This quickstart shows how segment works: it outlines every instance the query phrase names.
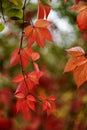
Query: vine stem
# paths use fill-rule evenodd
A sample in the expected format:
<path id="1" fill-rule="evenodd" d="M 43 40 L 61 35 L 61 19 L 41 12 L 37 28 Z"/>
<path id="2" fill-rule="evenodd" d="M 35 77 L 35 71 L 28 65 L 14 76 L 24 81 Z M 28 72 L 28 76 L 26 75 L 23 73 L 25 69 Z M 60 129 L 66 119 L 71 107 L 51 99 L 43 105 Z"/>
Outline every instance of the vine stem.
<path id="1" fill-rule="evenodd" d="M 2 17 L 4 21 L 4 23 L 6 23 L 5 16 L 4 18 L 4 13 L 2 5 L 2 0 L 0 0 L 1 6 Z"/>
<path id="2" fill-rule="evenodd" d="M 22 10 L 23 10 L 23 21 L 22 32 L 21 37 L 20 46 L 18 54 L 20 55 L 20 63 L 22 71 L 22 72 L 24 79 L 25 84 L 27 88 L 27 90 L 29 90 L 28 87 L 27 82 L 25 76 L 26 76 L 25 73 L 22 62 L 22 57 L 21 52 L 23 43 L 23 39 L 24 29 L 24 14 L 26 3 L 27 0 L 25 0 L 24 3 Z"/>

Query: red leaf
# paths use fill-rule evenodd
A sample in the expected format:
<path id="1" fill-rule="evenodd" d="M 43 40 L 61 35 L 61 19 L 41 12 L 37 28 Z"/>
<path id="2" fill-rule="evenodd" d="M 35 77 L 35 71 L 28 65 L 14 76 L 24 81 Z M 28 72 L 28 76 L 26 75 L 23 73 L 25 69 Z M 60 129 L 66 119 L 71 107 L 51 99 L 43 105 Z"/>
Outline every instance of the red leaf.
<path id="1" fill-rule="evenodd" d="M 28 100 L 27 101 L 28 106 L 31 110 L 36 111 L 35 104 L 36 103 Z"/>
<path id="2" fill-rule="evenodd" d="M 39 29 L 37 27 L 35 34 L 36 32 L 36 41 L 39 46 L 43 48 L 45 44 L 45 40 L 46 41 L 42 34 L 41 34 Z"/>
<path id="3" fill-rule="evenodd" d="M 42 111 L 43 111 L 47 110 L 48 102 L 49 101 L 44 101 L 42 104 Z"/>
<path id="4" fill-rule="evenodd" d="M 53 101 L 56 100 L 56 97 L 53 95 L 52 95 L 48 97 L 48 101 L 49 100 Z"/>
<path id="5" fill-rule="evenodd" d="M 38 19 L 43 19 L 44 17 L 44 9 L 42 5 L 41 6 L 40 2 L 38 2 L 38 16 L 37 14 Z"/>
<path id="6" fill-rule="evenodd" d="M 40 71 L 37 63 L 33 62 L 34 67 L 36 72 L 39 73 Z"/>
<path id="7" fill-rule="evenodd" d="M 18 100 L 16 105 L 17 111 L 17 112 L 22 111 L 23 113 L 23 114 L 27 116 L 29 111 L 28 105 L 25 99 L 22 99 Z"/>
<path id="8" fill-rule="evenodd" d="M 13 66 L 19 63 L 20 62 L 22 62 L 22 64 L 24 68 L 27 67 L 29 61 L 28 57 L 24 51 L 25 49 L 24 50 L 20 50 L 20 54 L 19 52 L 19 49 L 17 49 L 13 51 L 10 62 L 10 65 Z M 21 59 L 20 57 L 21 54 Z"/>
<path id="9" fill-rule="evenodd" d="M 22 74 L 20 75 L 19 75 L 14 78 L 13 78 L 12 82 L 19 82 L 23 80 L 24 78 Z"/>
<path id="10" fill-rule="evenodd" d="M 46 40 L 53 41 L 52 38 L 50 31 L 46 28 L 40 28 L 39 30 L 40 32 Z"/>
<path id="11" fill-rule="evenodd" d="M 20 59 L 20 57 L 18 53 L 19 51 L 19 49 L 15 49 L 12 53 L 10 61 L 10 66 L 14 66 L 19 63 Z"/>
<path id="12" fill-rule="evenodd" d="M 39 96 L 40 99 L 45 100 L 46 99 L 46 95 L 42 94 Z"/>
<path id="13" fill-rule="evenodd" d="M 56 104 L 54 102 L 50 102 L 50 103 L 52 107 L 52 109 L 56 110 Z"/>
<path id="14" fill-rule="evenodd" d="M 15 94 L 16 97 L 19 98 L 20 98 L 20 97 L 25 98 L 23 97 L 21 97 L 24 95 L 25 96 L 26 96 L 28 90 L 27 89 L 25 82 L 23 81 L 24 82 L 20 82 L 17 87 Z M 22 96 L 19 96 L 21 95 L 22 95 Z"/>
<path id="15" fill-rule="evenodd" d="M 28 95 L 27 98 L 27 100 L 31 101 L 36 102 L 36 100 L 34 96 L 30 95 Z"/>
<path id="16" fill-rule="evenodd" d="M 35 36 L 36 38 L 35 34 L 35 30 L 33 30 L 32 34 L 29 38 L 28 43 L 28 47 L 31 47 L 35 41 Z"/>
<path id="17" fill-rule="evenodd" d="M 50 12 L 51 8 L 50 6 L 44 6 L 45 13 L 46 15 L 46 20 Z"/>
<path id="18" fill-rule="evenodd" d="M 23 99 L 25 96 L 23 93 L 19 92 L 15 94 L 15 97 L 21 99 Z"/>
<path id="19" fill-rule="evenodd" d="M 49 40 L 53 41 L 52 40 L 52 38 L 50 33 L 48 29 L 44 29 L 45 28 L 52 23 L 46 20 L 40 19 L 35 22 L 35 25 L 32 26 L 33 29 L 31 35 L 29 35 L 30 33 L 28 35 L 28 30 L 30 30 L 30 26 L 26 27 L 25 30 L 25 36 L 29 38 L 28 45 L 29 47 L 35 42 L 40 46 L 43 48 L 45 43 L 46 39 Z M 46 31 L 44 33 L 42 30 L 42 29 L 42 28 Z M 43 34 L 42 36 L 42 31 L 43 33 Z M 40 30 L 41 28 L 41 32 Z"/>

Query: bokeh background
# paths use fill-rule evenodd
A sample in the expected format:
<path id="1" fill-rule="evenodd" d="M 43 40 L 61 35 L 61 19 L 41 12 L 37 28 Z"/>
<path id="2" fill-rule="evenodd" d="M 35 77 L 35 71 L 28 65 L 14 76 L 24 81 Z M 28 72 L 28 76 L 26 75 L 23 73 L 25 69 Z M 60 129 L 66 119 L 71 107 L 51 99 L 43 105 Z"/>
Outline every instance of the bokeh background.
<path id="1" fill-rule="evenodd" d="M 50 28 L 49 28 L 53 37 L 53 42 L 47 41 L 45 47 L 43 48 L 38 47 L 36 44 L 33 47 L 34 50 L 40 53 L 41 57 L 38 61 L 41 70 L 43 70 L 46 74 L 40 80 L 40 84 L 37 88 L 36 93 L 38 94 L 43 93 L 47 95 L 54 94 L 56 97 L 56 102 L 57 108 L 56 112 L 54 112 L 47 118 L 46 113 L 41 112 L 40 106 L 36 113 L 31 112 L 29 120 L 24 120 L 22 113 L 16 113 L 16 98 L 14 97 L 14 93 L 16 89 L 16 84 L 11 83 L 11 79 L 22 71 L 18 65 L 14 67 L 10 67 L 9 63 L 12 51 L 18 47 L 19 47 L 21 34 L 22 22 L 22 12 L 23 0 L 13 0 L 14 2 L 10 0 L 3 0 L 2 7 L 3 7 L 4 15 L 6 20 L 5 24 L 2 17 L 1 8 L 0 9 L 0 130 L 87 130 L 87 83 L 84 83 L 78 90 L 73 77 L 72 73 L 63 74 L 65 65 L 67 61 L 70 56 L 66 53 L 65 49 L 75 46 L 81 46 L 87 52 L 87 33 L 81 32 L 78 28 L 76 22 L 76 18 L 77 14 L 69 11 L 69 7 L 74 4 L 72 0 L 70 0 L 65 5 L 64 0 L 52 0 L 52 9 L 48 18 L 48 20 L 52 21 L 53 23 Z M 35 21 L 37 13 L 37 0 L 27 0 L 27 4 L 25 14 L 25 22 L 26 20 L 25 26 L 29 25 L 31 20 Z M 29 65 L 29 70 L 32 70 L 32 65 Z M 24 41 L 24 46 L 26 46 L 26 38 Z"/>

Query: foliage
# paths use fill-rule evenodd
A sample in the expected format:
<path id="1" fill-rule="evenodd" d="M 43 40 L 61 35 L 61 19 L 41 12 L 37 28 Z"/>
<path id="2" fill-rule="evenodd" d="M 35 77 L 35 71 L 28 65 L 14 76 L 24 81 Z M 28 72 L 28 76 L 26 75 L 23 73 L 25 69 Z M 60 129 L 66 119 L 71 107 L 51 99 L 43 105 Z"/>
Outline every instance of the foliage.
<path id="1" fill-rule="evenodd" d="M 72 7 L 72 1 L 68 0 L 59 0 L 55 3 L 50 0 L 38 0 L 38 4 L 33 4 L 32 1 L 22 0 L 1 0 L 0 7 L 1 16 L 0 27 L 0 32 L 2 32 L 0 36 L 0 72 L 0 119 L 0 129 L 2 130 L 6 129 L 11 130 L 15 130 L 19 129 L 26 130 L 69 130 L 87 130 L 86 116 L 87 112 L 86 111 L 87 98 L 86 91 L 86 85 L 85 81 L 87 80 L 86 71 L 87 61 L 86 50 L 87 34 L 87 1 L 75 0 L 75 4 Z M 77 39 L 72 44 L 59 46 L 54 42 L 55 38 L 53 32 L 57 31 L 57 27 L 52 22 L 49 18 L 52 8 L 61 18 L 65 17 L 69 19 L 69 23 L 72 25 L 77 35 Z M 63 74 L 63 68 L 65 72 L 73 71 L 75 80 L 78 89 L 76 92 L 76 87 L 73 78 L 71 74 Z M 67 61 L 68 57 L 65 52 L 65 51 L 72 56 L 65 65 L 66 60 Z M 62 37 L 66 37 L 68 39 L 67 35 L 63 36 L 62 30 L 58 30 Z M 68 49 L 66 48 L 71 46 L 75 46 Z M 16 83 L 17 87 L 15 92 L 15 84 Z M 66 42 L 63 38 L 62 38 L 62 42 Z M 6 26 L 9 29 L 4 30 Z M 56 4 L 59 4 L 57 8 Z M 83 85 L 83 88 L 79 87 Z M 12 95 L 14 91 L 14 96 Z M 82 46 L 84 49 L 83 51 Z"/>

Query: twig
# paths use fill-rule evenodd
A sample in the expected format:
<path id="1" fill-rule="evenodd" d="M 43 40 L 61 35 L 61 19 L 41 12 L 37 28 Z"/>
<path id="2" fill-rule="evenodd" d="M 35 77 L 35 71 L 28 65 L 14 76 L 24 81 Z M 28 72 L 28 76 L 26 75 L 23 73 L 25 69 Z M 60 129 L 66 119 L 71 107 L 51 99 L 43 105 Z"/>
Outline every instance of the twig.
<path id="1" fill-rule="evenodd" d="M 3 21 L 6 23 L 5 16 L 4 18 L 4 13 L 2 5 L 2 0 L 0 0 L 1 4 L 1 9 Z"/>

